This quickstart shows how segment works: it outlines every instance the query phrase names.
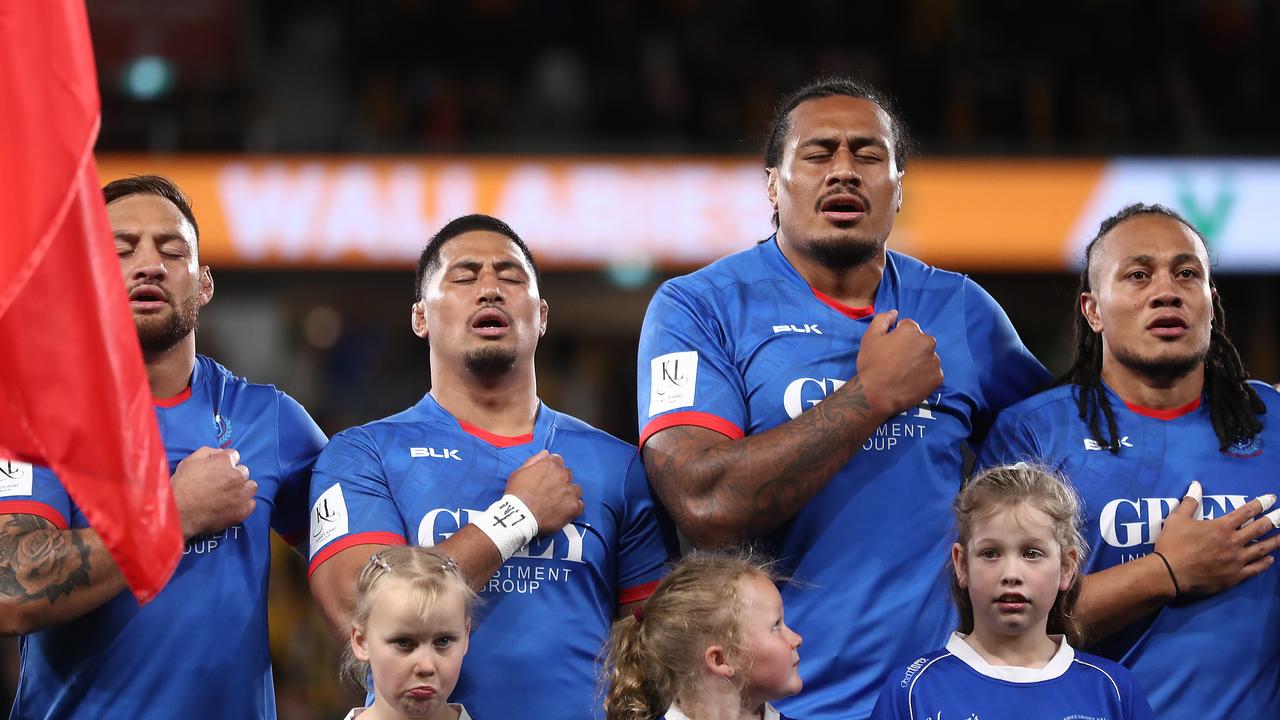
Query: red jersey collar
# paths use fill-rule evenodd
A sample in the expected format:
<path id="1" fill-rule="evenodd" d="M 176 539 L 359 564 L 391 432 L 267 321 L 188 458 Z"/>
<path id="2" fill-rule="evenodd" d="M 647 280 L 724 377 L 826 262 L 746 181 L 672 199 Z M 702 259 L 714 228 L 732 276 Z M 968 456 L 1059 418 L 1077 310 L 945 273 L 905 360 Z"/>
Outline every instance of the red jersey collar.
<path id="1" fill-rule="evenodd" d="M 1159 420 L 1174 420 L 1198 409 L 1202 403 L 1202 397 L 1196 397 L 1194 400 L 1180 407 L 1168 409 L 1153 409 L 1130 403 L 1121 398 L 1127 408 L 1134 413 Z"/>
<path id="2" fill-rule="evenodd" d="M 192 392 L 190 384 L 183 391 L 169 398 L 161 398 L 153 397 L 153 403 L 156 407 L 167 408 L 172 408 L 184 402 L 191 397 Z"/>
<path id="3" fill-rule="evenodd" d="M 847 305 L 815 288 L 810 285 L 810 289 L 817 299 L 828 306 L 853 320 L 859 320 L 875 314 L 875 310 L 874 305 L 863 307 L 854 307 Z"/>
<path id="4" fill-rule="evenodd" d="M 532 432 L 516 436 L 507 436 L 495 434 L 477 426 L 455 418 L 462 430 L 490 444 L 500 448 L 508 448 L 532 442 L 534 437 Z"/>

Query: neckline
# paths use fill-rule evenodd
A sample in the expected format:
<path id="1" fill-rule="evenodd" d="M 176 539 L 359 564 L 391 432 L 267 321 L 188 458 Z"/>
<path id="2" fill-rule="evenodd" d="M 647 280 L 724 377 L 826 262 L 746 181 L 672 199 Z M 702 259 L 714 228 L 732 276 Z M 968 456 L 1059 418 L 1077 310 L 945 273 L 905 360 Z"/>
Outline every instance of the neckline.
<path id="1" fill-rule="evenodd" d="M 1168 409 L 1157 409 L 1144 407 L 1121 399 L 1127 409 L 1136 414 L 1159 420 L 1167 421 L 1176 419 L 1197 410 L 1202 404 L 1202 397 L 1198 396 L 1190 402 L 1180 407 Z"/>
<path id="2" fill-rule="evenodd" d="M 192 394 L 192 389 L 190 384 L 180 392 L 173 396 L 166 398 L 153 397 L 153 406 L 161 408 L 171 408 L 181 404 L 190 398 Z"/>
<path id="3" fill-rule="evenodd" d="M 871 316 L 875 314 L 875 305 L 856 307 L 848 305 L 810 285 L 809 287 L 813 294 L 818 300 L 840 313 L 853 320 L 860 320 Z"/>
<path id="4" fill-rule="evenodd" d="M 432 394 L 428 391 L 418 405 L 429 412 L 433 411 L 439 413 L 457 425 L 460 430 L 480 440 L 500 449 L 506 449 L 532 443 L 536 437 L 547 437 L 547 428 L 552 422 L 552 413 L 540 400 L 537 407 L 532 431 L 521 435 L 509 436 L 497 434 L 456 417 L 436 400 Z M 550 438 L 554 438 L 554 427 L 552 425 Z"/>
<path id="5" fill-rule="evenodd" d="M 861 320 L 872 316 L 879 310 L 891 309 L 894 293 L 896 271 L 892 251 L 885 250 L 885 264 L 873 304 L 866 307 L 856 307 L 848 305 L 812 286 L 790 262 L 782 251 L 776 233 L 758 246 L 768 262 L 774 266 L 778 272 L 799 287 L 803 287 L 811 293 L 813 297 L 824 305 L 852 320 Z"/>
<path id="6" fill-rule="evenodd" d="M 978 673 L 991 678 L 1021 684 L 1047 681 L 1060 677 L 1068 670 L 1075 657 L 1075 652 L 1063 635 L 1051 635 L 1059 644 L 1058 649 L 1046 665 L 1041 668 L 1030 668 L 1015 666 L 1001 666 L 991 665 L 972 647 L 965 641 L 966 635 L 959 632 L 953 632 L 946 645 L 946 650 Z"/>
<path id="7" fill-rule="evenodd" d="M 499 448 L 508 448 L 533 442 L 534 432 L 513 436 L 499 435 L 462 420 L 455 418 L 461 429 L 471 435 Z"/>

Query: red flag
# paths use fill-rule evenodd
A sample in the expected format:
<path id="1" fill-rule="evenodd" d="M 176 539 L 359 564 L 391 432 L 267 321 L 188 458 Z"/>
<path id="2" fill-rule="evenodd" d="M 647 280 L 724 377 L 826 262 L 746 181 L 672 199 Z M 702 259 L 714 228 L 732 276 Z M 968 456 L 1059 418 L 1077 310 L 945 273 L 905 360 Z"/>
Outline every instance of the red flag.
<path id="1" fill-rule="evenodd" d="M 165 585 L 181 557 L 182 535 L 148 383 L 100 188 L 93 150 L 101 122 L 97 79 L 83 0 L 0 0 L 0 425 L 0 456 L 50 466 L 103 540 L 139 601 L 146 602 Z"/>

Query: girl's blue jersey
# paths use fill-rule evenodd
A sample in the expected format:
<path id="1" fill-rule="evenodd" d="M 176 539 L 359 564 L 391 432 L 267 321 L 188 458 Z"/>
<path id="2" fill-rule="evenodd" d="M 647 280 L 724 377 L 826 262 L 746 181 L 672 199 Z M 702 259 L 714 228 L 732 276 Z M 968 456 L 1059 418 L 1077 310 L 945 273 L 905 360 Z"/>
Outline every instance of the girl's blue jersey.
<path id="1" fill-rule="evenodd" d="M 1221 451 L 1206 408 L 1198 401 L 1177 411 L 1154 411 L 1129 406 L 1108 388 L 1106 394 L 1117 419 L 1119 452 L 1115 455 L 1090 434 L 1087 424 L 1079 418 L 1075 386 L 1056 387 L 1002 412 L 978 460 L 983 466 L 1035 459 L 1062 472 L 1073 484 L 1083 500 L 1085 537 L 1091 548 L 1085 571 L 1091 574 L 1150 554 L 1170 511 L 1180 503 L 1193 479 L 1203 484 L 1202 518 L 1218 518 L 1262 494 L 1280 492 L 1280 424 L 1269 422 L 1280 413 L 1280 395 L 1268 385 L 1252 383 L 1267 408 L 1262 432 L 1252 440 Z M 1280 575 L 1273 568 L 1215 596 L 1177 601 L 1099 644 L 1093 651 L 1127 666 L 1144 688 L 1161 720 L 1239 717 L 1280 718 Z"/>
<path id="2" fill-rule="evenodd" d="M 1102 658 L 1075 651 L 1065 640 L 1059 640 L 1059 649 L 1049 663 L 1038 669 L 990 665 L 956 632 L 944 649 L 919 658 L 887 679 L 871 717 L 875 720 L 1151 720 L 1154 716 L 1141 689 L 1124 667 Z"/>

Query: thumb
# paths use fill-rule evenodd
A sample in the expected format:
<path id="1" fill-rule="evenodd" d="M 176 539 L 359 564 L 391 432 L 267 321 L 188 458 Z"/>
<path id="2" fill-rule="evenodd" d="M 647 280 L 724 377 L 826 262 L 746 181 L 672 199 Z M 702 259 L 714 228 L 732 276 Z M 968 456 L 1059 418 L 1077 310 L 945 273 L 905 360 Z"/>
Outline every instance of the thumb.
<path id="1" fill-rule="evenodd" d="M 529 457 L 517 470 L 521 470 L 529 467 L 545 457 L 549 455 L 549 451 L 545 449 Z"/>
<path id="2" fill-rule="evenodd" d="M 891 310 L 886 312 L 875 315 L 870 324 L 866 332 L 866 336 L 877 336 L 887 334 L 898 317 L 898 310 Z"/>
<path id="3" fill-rule="evenodd" d="M 1194 516 L 1201 506 L 1203 493 L 1201 484 L 1197 481 L 1192 481 L 1188 488 L 1184 497 L 1180 504 L 1178 509 L 1184 512 L 1188 517 Z"/>
<path id="4" fill-rule="evenodd" d="M 193 459 L 199 459 L 211 456 L 222 451 L 208 446 L 202 446 L 186 457 Z"/>

